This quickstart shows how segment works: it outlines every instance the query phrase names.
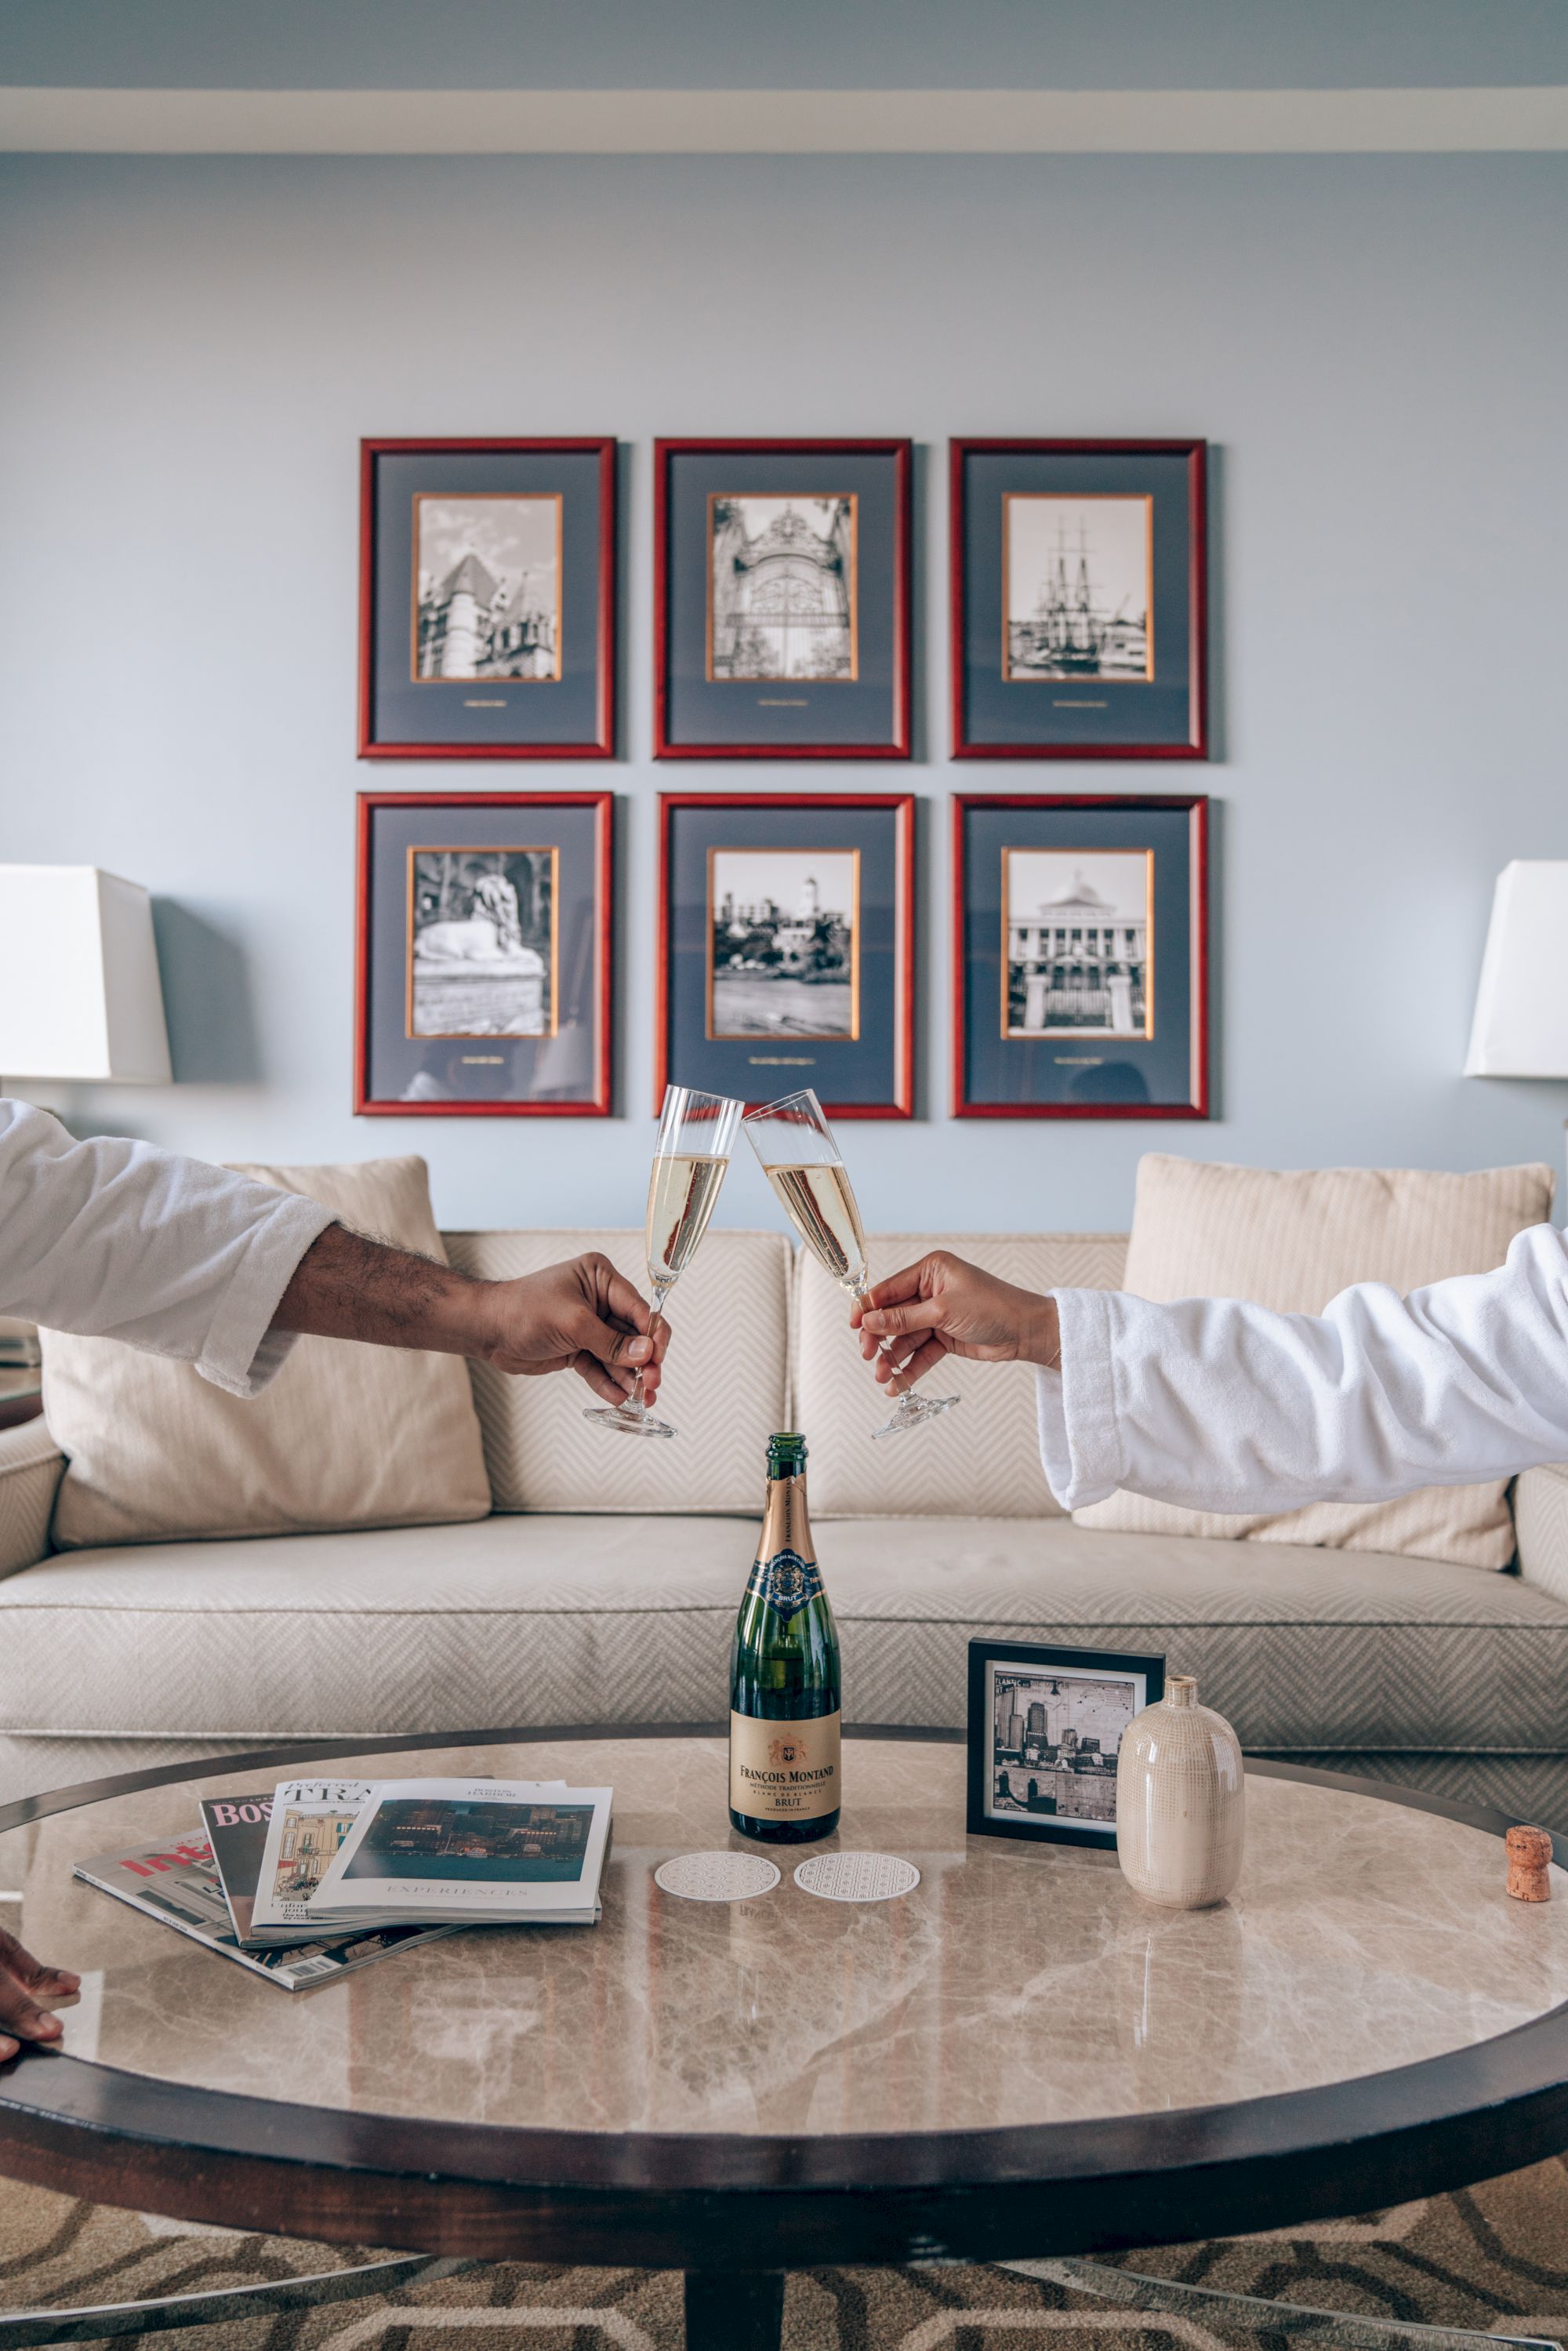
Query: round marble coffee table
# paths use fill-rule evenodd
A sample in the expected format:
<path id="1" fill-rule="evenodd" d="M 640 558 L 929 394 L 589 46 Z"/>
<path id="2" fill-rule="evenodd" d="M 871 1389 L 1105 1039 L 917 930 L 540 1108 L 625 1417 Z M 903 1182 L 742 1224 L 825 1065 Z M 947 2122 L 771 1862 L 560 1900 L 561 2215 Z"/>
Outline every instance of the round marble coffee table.
<path id="1" fill-rule="evenodd" d="M 1166 1914 L 1133 1896 L 1110 1853 L 965 1836 L 965 1755 L 960 1733 L 870 1732 L 850 1740 L 840 1845 L 905 1855 L 922 1877 L 903 1899 L 858 1906 L 814 1899 L 792 1883 L 734 1906 L 680 1900 L 659 1890 L 653 1874 L 672 1855 L 728 1844 L 724 1740 L 709 1731 L 659 1728 L 483 1734 L 330 1750 L 333 1769 L 375 1776 L 484 1772 L 615 1786 L 614 1832 L 599 1928 L 476 1930 L 377 1964 L 318 1992 L 289 1995 L 71 1879 L 75 1859 L 193 1830 L 197 1795 L 256 1785 L 327 1761 L 327 1749 L 297 1747 L 67 1790 L 0 1812 L 0 1887 L 20 1890 L 23 1940 L 85 1978 L 61 2054 L 29 2051 L 0 2071 L 0 2174 L 119 2205 L 340 2243 L 408 2248 L 414 2259 L 323 2278 L 322 2294 L 369 2290 L 459 2260 L 538 2260 L 685 2270 L 692 2351 L 776 2343 L 783 2272 L 830 2263 L 1045 2259 L 1064 2281 L 1126 2295 L 1127 2277 L 1072 2257 L 1347 2214 L 1471 2182 L 1568 2147 L 1568 1899 L 1525 1907 L 1503 1895 L 1502 1819 L 1359 1782 L 1264 1764 L 1249 1766 L 1248 1860 L 1234 1900 L 1207 1913 Z M 1342 2341 L 1426 2332 L 1335 2315 Z M 1300 2332 L 1302 2314 L 1253 2303 L 1234 2314 Z M 223 2316 L 298 2283 L 205 2299 Z M 19 2332 L 0 2318 L 0 2344 L 69 2338 Z"/>

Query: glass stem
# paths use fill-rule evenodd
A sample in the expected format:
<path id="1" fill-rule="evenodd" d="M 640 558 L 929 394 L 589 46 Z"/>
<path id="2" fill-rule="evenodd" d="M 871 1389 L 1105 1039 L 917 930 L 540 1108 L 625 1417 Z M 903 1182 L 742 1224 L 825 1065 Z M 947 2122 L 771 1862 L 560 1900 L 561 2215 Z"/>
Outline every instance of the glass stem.
<path id="1" fill-rule="evenodd" d="M 864 1278 L 852 1285 L 852 1293 L 856 1301 L 862 1304 L 870 1292 L 871 1285 Z M 878 1341 L 878 1353 L 884 1355 L 888 1353 L 892 1343 L 890 1340 Z M 901 1405 L 904 1399 L 889 1386 L 890 1400 Z"/>
<path id="2" fill-rule="evenodd" d="M 643 1366 L 639 1365 L 636 1371 L 633 1386 L 628 1400 L 629 1409 L 643 1415 L 646 1410 L 643 1392 L 644 1383 Z M 648 1335 L 652 1337 L 671 1285 L 655 1283 L 653 1287 L 653 1305 Z"/>

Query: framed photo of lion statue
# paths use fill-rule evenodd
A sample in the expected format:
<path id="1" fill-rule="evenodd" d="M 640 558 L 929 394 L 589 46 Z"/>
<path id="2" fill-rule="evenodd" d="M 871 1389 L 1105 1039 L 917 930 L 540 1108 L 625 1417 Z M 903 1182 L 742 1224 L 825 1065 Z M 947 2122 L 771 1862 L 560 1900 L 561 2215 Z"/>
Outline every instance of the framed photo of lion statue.
<path id="1" fill-rule="evenodd" d="M 355 1113 L 405 1115 L 608 1115 L 611 1108 L 610 1034 L 613 799 L 609 791 L 470 794 L 360 794 L 359 819 Z"/>

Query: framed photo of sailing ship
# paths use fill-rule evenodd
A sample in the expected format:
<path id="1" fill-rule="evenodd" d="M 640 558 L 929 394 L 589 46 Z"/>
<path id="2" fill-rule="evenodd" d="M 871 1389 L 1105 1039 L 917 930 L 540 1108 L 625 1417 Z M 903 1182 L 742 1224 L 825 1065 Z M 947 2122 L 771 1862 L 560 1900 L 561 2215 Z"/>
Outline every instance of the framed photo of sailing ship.
<path id="1" fill-rule="evenodd" d="M 655 756 L 664 758 L 908 758 L 911 740 L 911 444 L 906 441 L 660 441 L 655 444 Z"/>
<path id="2" fill-rule="evenodd" d="M 613 757 L 616 443 L 611 439 L 368 440 L 361 443 L 360 757 L 371 758 L 599 758 Z"/>
<path id="3" fill-rule="evenodd" d="M 355 1113 L 391 1115 L 608 1115 L 612 1107 L 610 1033 L 613 798 L 608 791 L 518 793 L 360 794 L 359 818 Z"/>
<path id="4" fill-rule="evenodd" d="M 751 1106 L 810 1085 L 833 1118 L 906 1118 L 913 1114 L 913 898 L 914 798 L 909 794 L 703 792 L 661 794 L 654 1096 L 670 1082 L 746 1099 Z"/>
<path id="5" fill-rule="evenodd" d="M 1145 796 L 981 794 L 954 796 L 954 1116 L 998 1118 L 1200 1119 L 1208 1117 L 1207 799 L 1200 795 Z"/>
<path id="6" fill-rule="evenodd" d="M 950 444 L 953 757 L 973 758 L 1207 758 L 1206 445 L 1203 441 L 1035 440 L 954 440 Z"/>

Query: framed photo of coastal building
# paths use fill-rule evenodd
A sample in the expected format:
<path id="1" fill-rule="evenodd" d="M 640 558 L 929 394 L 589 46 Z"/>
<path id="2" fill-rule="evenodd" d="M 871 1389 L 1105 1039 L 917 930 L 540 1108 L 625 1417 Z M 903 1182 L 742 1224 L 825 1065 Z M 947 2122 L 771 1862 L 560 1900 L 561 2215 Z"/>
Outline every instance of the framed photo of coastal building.
<path id="1" fill-rule="evenodd" d="M 1202 1118 L 1208 1116 L 1207 800 L 1205 796 L 1017 795 L 956 795 L 954 801 L 954 1115 L 969 1117 Z"/>
<path id="2" fill-rule="evenodd" d="M 967 1766 L 967 1834 L 1113 1848 L 1116 1841 L 1116 1783 L 1120 1740 L 1134 1716 L 1164 1697 L 1165 1657 L 979 1638 L 968 1644 Z"/>
<path id="3" fill-rule="evenodd" d="M 655 755 L 661 758 L 906 758 L 910 756 L 911 544 L 912 444 L 906 441 L 660 441 L 655 444 Z"/>
<path id="4" fill-rule="evenodd" d="M 956 440 L 950 444 L 951 604 L 954 758 L 1207 758 L 1206 456 L 1204 441 L 1037 440 Z"/>
<path id="5" fill-rule="evenodd" d="M 392 1115 L 608 1115 L 612 1105 L 610 1047 L 612 795 L 602 792 L 360 794 L 355 1113 Z"/>
<path id="6" fill-rule="evenodd" d="M 658 967 L 656 974 L 655 1100 L 671 1082 L 761 1102 L 810 1085 L 834 1117 L 908 1117 L 913 1111 L 913 795 L 904 794 L 700 794 L 661 795 Z"/>
<path id="7" fill-rule="evenodd" d="M 375 758 L 587 758 L 613 757 L 616 443 L 609 439 L 368 440 L 361 443 L 360 757 Z"/>

